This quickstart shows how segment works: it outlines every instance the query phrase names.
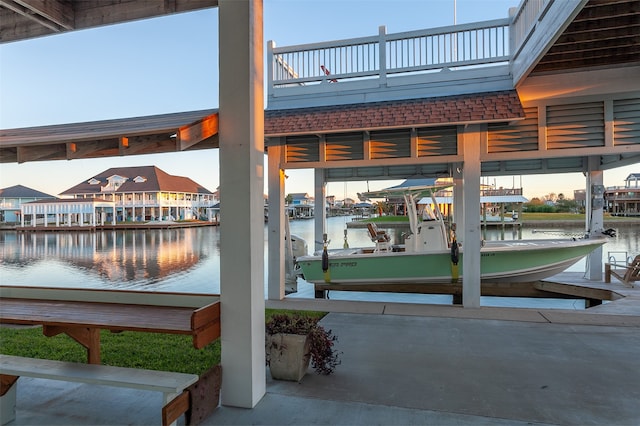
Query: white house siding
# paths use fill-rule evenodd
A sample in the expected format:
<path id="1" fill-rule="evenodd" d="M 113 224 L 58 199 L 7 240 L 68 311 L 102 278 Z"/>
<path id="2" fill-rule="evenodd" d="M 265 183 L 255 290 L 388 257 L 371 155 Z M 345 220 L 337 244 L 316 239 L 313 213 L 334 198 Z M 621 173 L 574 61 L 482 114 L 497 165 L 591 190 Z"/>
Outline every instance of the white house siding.
<path id="1" fill-rule="evenodd" d="M 207 216 L 207 210 L 216 202 L 212 194 L 203 194 L 180 192 L 131 192 L 119 193 L 107 194 L 103 193 L 87 194 L 78 194 L 73 197 L 77 199 L 90 198 L 103 198 L 110 201 L 115 200 L 117 215 L 117 221 L 134 221 L 132 222 L 159 220 L 189 220 Z"/>
<path id="2" fill-rule="evenodd" d="M 53 226 L 57 227 L 66 226 L 90 226 L 103 225 L 108 213 L 112 214 L 114 207 L 113 203 L 100 199 L 85 199 L 81 201 L 67 200 L 53 200 L 49 201 L 41 200 L 28 203 L 22 204 L 20 208 L 21 212 L 21 227 L 27 226 L 36 227 L 40 226 L 49 227 Z"/>

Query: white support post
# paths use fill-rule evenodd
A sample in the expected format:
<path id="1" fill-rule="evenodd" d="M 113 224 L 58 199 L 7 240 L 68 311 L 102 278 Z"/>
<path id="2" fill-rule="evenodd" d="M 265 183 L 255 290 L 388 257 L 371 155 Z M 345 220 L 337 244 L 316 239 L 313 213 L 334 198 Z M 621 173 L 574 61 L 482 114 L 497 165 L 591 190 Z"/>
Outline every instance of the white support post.
<path id="1" fill-rule="evenodd" d="M 314 224 L 314 245 L 315 251 L 322 250 L 323 246 L 323 234 L 326 233 L 326 212 L 325 207 L 326 193 L 325 170 L 319 168 L 314 170 L 314 195 L 315 201 Z"/>
<path id="2" fill-rule="evenodd" d="M 223 373 L 221 396 L 223 405 L 252 409 L 266 393 L 264 294 L 264 220 L 263 214 L 264 154 L 263 32 L 263 5 L 261 0 L 219 0 L 219 119 L 221 211 L 225 221 L 220 230 L 221 249 L 221 361 Z"/>
<path id="3" fill-rule="evenodd" d="M 590 237 L 601 236 L 604 228 L 603 210 L 604 204 L 603 170 L 599 170 L 599 157 L 590 157 L 588 162 L 589 166 L 589 170 L 586 177 L 586 189 L 587 209 L 585 217 L 586 223 L 586 230 Z M 602 256 L 603 248 L 600 246 L 590 253 L 586 259 L 586 270 L 589 280 L 600 281 L 603 279 L 603 265 Z"/>
<path id="4" fill-rule="evenodd" d="M 269 208 L 268 227 L 268 248 L 269 252 L 268 267 L 268 300 L 282 300 L 285 296 L 285 267 L 284 232 L 285 196 L 284 192 L 285 182 L 285 172 L 280 167 L 283 150 L 283 145 L 270 145 L 268 151 L 268 192 L 269 196 L 268 203 Z"/>
<path id="5" fill-rule="evenodd" d="M 453 191 L 453 221 L 456 225 L 457 229 L 461 234 L 456 236 L 460 243 L 464 237 L 463 233 L 465 228 L 464 215 L 464 205 L 463 182 L 463 178 L 462 174 L 463 168 L 463 163 L 457 163 L 453 165 L 452 175 L 454 184 Z"/>
<path id="6" fill-rule="evenodd" d="M 463 214 L 464 219 L 462 256 L 463 270 L 463 308 L 480 308 L 481 280 L 480 254 L 481 244 L 480 215 L 479 211 L 480 201 L 481 165 L 480 161 L 481 129 L 480 125 L 466 125 L 463 131 L 463 150 L 464 164 L 462 173 L 464 205 Z"/>

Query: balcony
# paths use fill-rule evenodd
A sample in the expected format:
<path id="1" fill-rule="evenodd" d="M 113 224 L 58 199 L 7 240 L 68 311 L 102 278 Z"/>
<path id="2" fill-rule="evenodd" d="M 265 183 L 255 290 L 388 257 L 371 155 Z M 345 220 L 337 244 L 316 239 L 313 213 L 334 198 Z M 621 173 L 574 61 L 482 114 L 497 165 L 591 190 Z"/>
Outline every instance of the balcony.
<path id="1" fill-rule="evenodd" d="M 527 75 L 554 38 L 585 4 L 577 0 L 523 0 L 519 7 L 510 9 L 509 18 L 391 34 L 387 34 L 384 25 L 375 36 L 284 47 L 276 47 L 275 42 L 269 41 L 267 49 L 268 71 L 268 109 L 272 110 L 455 95 L 506 90 L 512 90 L 521 78 Z"/>

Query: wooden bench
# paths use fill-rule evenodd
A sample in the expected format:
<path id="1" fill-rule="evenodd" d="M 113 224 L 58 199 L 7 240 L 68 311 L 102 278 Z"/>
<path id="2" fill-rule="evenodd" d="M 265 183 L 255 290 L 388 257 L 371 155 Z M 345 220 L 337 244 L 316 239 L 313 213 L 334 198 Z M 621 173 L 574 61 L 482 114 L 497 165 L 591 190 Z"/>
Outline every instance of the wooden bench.
<path id="1" fill-rule="evenodd" d="M 640 255 L 638 255 L 627 265 L 623 265 L 612 263 L 605 263 L 605 283 L 611 283 L 611 276 L 613 276 L 629 287 L 634 287 L 634 282 L 640 281 Z"/>
<path id="2" fill-rule="evenodd" d="M 34 287 L 0 286 L 0 323 L 42 325 L 44 335 L 50 337 L 64 332 L 87 349 L 87 358 L 89 363 L 100 364 L 100 330 L 123 331 L 132 331 L 191 335 L 194 348 L 200 349 L 220 337 L 220 304 L 218 295 L 168 293 L 112 290 L 67 289 Z"/>
<path id="3" fill-rule="evenodd" d="M 20 376 L 74 382 L 129 388 L 162 392 L 164 396 L 164 406 L 162 410 L 162 425 L 176 424 L 176 420 L 189 409 L 189 393 L 186 389 L 198 381 L 199 377 L 193 374 L 137 369 L 91 364 L 86 364 L 20 357 L 0 354 L 0 376 L 1 380 L 0 395 L 0 420 L 3 425 L 15 419 L 15 410 L 17 381 Z M 123 423 L 127 420 L 121 419 Z"/>

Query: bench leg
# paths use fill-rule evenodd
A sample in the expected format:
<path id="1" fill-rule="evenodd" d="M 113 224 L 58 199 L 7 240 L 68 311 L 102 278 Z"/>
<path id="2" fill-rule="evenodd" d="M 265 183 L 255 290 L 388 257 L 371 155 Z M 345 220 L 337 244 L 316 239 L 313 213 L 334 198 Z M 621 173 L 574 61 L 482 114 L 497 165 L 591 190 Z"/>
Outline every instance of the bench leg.
<path id="1" fill-rule="evenodd" d="M 4 425 L 16 419 L 16 406 L 17 382 L 18 376 L 1 375 L 2 383 L 2 394 L 0 397 L 0 425 Z"/>
<path id="2" fill-rule="evenodd" d="M 88 363 L 93 364 L 101 364 L 100 357 L 100 329 L 87 327 L 74 327 L 52 326 L 43 325 L 43 335 L 50 337 L 63 333 L 64 333 L 86 348 L 87 350 Z"/>
<path id="3" fill-rule="evenodd" d="M 162 409 L 162 426 L 173 426 L 177 425 L 177 419 L 189 409 L 190 405 L 190 398 L 189 391 L 185 389 L 181 394 L 169 393 L 164 394 L 164 405 Z"/>

